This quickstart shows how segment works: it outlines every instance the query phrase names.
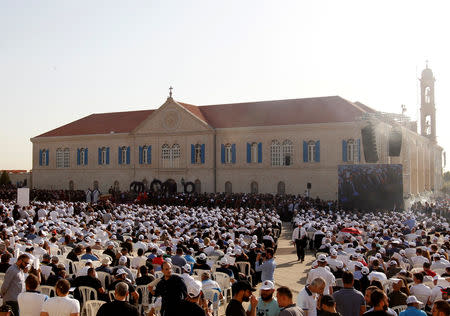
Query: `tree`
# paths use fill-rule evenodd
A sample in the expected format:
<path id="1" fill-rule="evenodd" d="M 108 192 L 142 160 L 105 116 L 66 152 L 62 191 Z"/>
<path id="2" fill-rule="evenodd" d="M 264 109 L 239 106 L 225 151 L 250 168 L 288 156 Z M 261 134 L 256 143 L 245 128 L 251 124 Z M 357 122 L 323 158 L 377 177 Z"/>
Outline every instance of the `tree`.
<path id="1" fill-rule="evenodd" d="M 443 177 L 445 182 L 450 182 L 450 171 L 448 171 L 444 173 L 444 177 Z"/>
<path id="2" fill-rule="evenodd" d="M 1 175 L 0 178 L 0 185 L 6 185 L 10 183 L 10 179 L 8 173 L 4 170 Z"/>

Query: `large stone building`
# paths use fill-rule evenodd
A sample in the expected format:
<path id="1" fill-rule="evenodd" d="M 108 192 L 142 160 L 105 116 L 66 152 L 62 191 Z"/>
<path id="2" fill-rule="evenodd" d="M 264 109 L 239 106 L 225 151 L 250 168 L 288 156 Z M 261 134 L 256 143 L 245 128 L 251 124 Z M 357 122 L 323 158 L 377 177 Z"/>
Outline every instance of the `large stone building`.
<path id="1" fill-rule="evenodd" d="M 434 76 L 428 67 L 422 72 L 422 133 L 418 134 L 416 122 L 410 122 L 402 115 L 381 113 L 361 103 L 348 101 L 338 96 L 202 106 L 192 105 L 173 100 L 171 92 L 165 103 L 155 110 L 93 114 L 33 138 L 33 159 L 32 182 L 34 188 L 59 189 L 83 189 L 97 187 L 104 193 L 111 187 L 127 191 L 132 181 L 142 181 L 148 184 L 155 179 L 163 181 L 173 179 L 178 186 L 178 191 L 183 191 L 182 182 L 195 182 L 197 192 L 219 192 L 304 193 L 308 183 L 311 183 L 311 195 L 327 199 L 336 199 L 338 187 L 337 166 L 345 164 L 366 164 L 361 130 L 370 123 L 373 128 L 379 163 L 403 164 L 403 178 L 404 194 L 411 194 L 440 189 L 442 185 L 442 148 L 437 145 L 435 129 Z M 389 157 L 389 136 L 393 128 L 401 132 L 402 147 L 399 157 Z"/>

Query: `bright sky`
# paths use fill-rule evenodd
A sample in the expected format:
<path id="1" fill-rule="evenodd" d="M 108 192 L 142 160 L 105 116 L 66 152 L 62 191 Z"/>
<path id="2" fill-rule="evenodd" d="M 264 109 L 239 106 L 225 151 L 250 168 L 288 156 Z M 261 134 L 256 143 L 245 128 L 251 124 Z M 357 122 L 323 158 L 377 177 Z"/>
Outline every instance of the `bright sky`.
<path id="1" fill-rule="evenodd" d="M 157 108 L 166 100 L 169 85 L 174 86 L 174 99 L 198 105 L 338 95 L 352 101 L 360 101 L 378 110 L 401 113 L 401 104 L 406 104 L 410 117 L 417 118 L 419 103 L 418 78 L 427 58 L 436 78 L 437 133 L 439 142 L 447 152 L 450 148 L 450 125 L 445 121 L 450 115 L 450 47 L 447 33 L 450 28 L 448 1 L 261 1 L 194 1 L 43 1 L 0 0 L 0 94 L 1 118 L 0 129 L 0 169 L 32 169 L 32 159 L 30 138 L 93 113 Z"/>

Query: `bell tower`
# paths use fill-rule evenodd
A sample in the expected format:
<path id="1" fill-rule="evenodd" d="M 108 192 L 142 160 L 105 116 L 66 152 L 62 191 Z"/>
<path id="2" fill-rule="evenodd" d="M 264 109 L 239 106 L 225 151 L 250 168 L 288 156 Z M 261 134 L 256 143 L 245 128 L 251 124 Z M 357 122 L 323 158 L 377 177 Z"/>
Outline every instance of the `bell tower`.
<path id="1" fill-rule="evenodd" d="M 423 71 L 420 79 L 421 93 L 421 106 L 420 110 L 421 118 L 421 135 L 428 137 L 431 141 L 436 141 L 436 120 L 435 97 L 434 85 L 435 79 L 432 70 L 428 66 L 428 61 L 426 67 Z"/>

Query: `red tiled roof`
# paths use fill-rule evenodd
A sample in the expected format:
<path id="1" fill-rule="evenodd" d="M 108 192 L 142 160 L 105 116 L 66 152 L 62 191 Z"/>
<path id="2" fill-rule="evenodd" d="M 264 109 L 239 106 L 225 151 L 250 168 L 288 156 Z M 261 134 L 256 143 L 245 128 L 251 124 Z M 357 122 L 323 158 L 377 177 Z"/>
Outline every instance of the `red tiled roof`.
<path id="1" fill-rule="evenodd" d="M 142 110 L 140 111 L 116 112 L 108 113 L 93 114 L 55 129 L 40 135 L 36 137 L 65 136 L 80 135 L 108 134 L 112 131 L 115 133 L 128 133 L 135 129 L 138 125 L 148 117 L 154 110 Z"/>
<path id="2" fill-rule="evenodd" d="M 360 103 L 353 103 L 338 96 L 268 101 L 200 106 L 177 102 L 191 113 L 214 128 L 225 128 L 259 126 L 291 125 L 300 124 L 343 122 L 351 122 L 359 118 L 363 113 L 376 111 Z M 93 114 L 40 135 L 36 137 L 83 135 L 108 134 L 112 131 L 116 133 L 128 133 L 132 131 L 151 114 L 154 110 Z"/>
<path id="3" fill-rule="evenodd" d="M 209 124 L 215 128 L 247 127 L 252 126 L 267 126 L 320 123 L 343 122 L 350 122 L 355 120 L 362 115 L 365 111 L 351 102 L 344 99 L 338 96 L 325 97 L 256 102 L 229 104 L 202 106 L 198 107 Z"/>

